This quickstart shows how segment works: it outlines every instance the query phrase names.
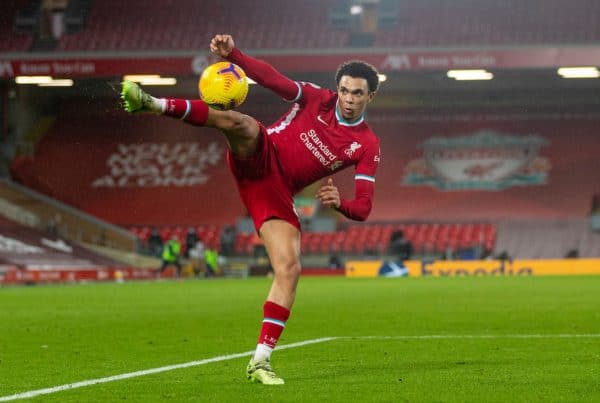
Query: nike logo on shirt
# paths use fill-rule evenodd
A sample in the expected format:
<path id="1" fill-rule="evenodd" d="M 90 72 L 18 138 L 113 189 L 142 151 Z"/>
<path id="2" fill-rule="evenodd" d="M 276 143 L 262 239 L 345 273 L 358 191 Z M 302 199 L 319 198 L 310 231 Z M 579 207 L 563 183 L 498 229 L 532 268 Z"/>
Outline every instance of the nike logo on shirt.
<path id="1" fill-rule="evenodd" d="M 328 126 L 328 123 L 322 119 L 320 115 L 317 115 L 317 119 L 323 124 L 326 126 Z"/>

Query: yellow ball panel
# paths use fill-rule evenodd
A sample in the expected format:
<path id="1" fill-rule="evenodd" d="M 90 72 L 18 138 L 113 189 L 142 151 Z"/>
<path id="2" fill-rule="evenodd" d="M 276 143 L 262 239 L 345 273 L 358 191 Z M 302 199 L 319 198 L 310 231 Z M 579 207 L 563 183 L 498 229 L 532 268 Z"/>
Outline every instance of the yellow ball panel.
<path id="1" fill-rule="evenodd" d="M 248 81 L 245 72 L 238 66 L 229 62 L 218 62 L 207 67 L 203 72 L 200 78 L 198 86 L 201 99 L 210 106 L 223 110 L 230 109 L 240 106 L 246 98 L 248 91 Z"/>

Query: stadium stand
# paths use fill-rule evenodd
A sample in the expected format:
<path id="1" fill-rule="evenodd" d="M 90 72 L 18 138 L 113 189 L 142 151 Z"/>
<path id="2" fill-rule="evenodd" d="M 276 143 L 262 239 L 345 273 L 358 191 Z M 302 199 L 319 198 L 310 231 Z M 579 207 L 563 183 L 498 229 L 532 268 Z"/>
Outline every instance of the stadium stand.
<path id="1" fill-rule="evenodd" d="M 234 35 L 245 49 L 297 49 L 336 48 L 349 46 L 353 24 L 337 25 L 332 22 L 331 13 L 342 8 L 350 9 L 348 2 L 337 0 L 310 0 L 286 3 L 285 7 L 276 7 L 268 0 L 233 0 L 225 3 L 211 0 L 200 3 L 189 0 L 161 0 L 152 2 L 135 0 L 127 2 L 111 1 L 98 1 L 94 3 L 86 27 L 82 31 L 63 35 L 57 50 L 68 51 L 130 50 L 188 50 L 205 49 L 207 39 L 215 32 L 226 30 Z M 509 0 L 501 2 L 486 0 L 463 1 L 459 4 L 438 0 L 400 2 L 387 10 L 382 3 L 379 19 L 381 26 L 375 32 L 373 47 L 419 47 L 480 45 L 591 44 L 600 40 L 599 3 L 593 0 L 576 0 L 577 6 L 564 7 L 564 0 L 529 1 Z"/>
<path id="2" fill-rule="evenodd" d="M 4 1 L 0 2 L 0 38 L 3 38 L 0 42 L 0 52 L 24 52 L 29 49 L 33 41 L 33 32 L 17 32 L 15 28 L 15 18 L 19 10 L 23 8 L 28 2 L 28 0 L 13 0 L 11 1 Z"/>
<path id="3" fill-rule="evenodd" d="M 13 176 L 42 193 L 52 191 L 52 197 L 101 219 L 122 226 L 143 224 L 161 226 L 231 223 L 245 212 L 225 162 L 225 150 L 218 133 L 212 130 L 199 128 L 152 116 L 148 119 L 124 119 L 120 112 L 94 108 L 82 115 L 75 101 L 72 105 L 64 105 L 63 111 L 37 145 L 34 157 L 27 164 L 14 167 Z M 85 142 L 81 142 L 82 128 L 85 128 Z M 63 158 L 66 154 L 78 158 Z"/>
<path id="4" fill-rule="evenodd" d="M 205 49 L 207 41 L 216 32 L 227 31 L 235 36 L 245 49 L 262 48 L 276 49 L 287 48 L 316 48 L 345 46 L 348 34 L 345 30 L 332 27 L 327 22 L 327 10 L 336 2 L 332 0 L 307 0 L 300 2 L 289 2 L 283 7 L 275 7 L 269 0 L 259 0 L 223 2 L 215 0 L 199 2 L 191 0 L 162 0 L 150 2 L 140 0 L 126 1 L 96 1 L 91 11 L 86 28 L 81 32 L 64 35 L 57 48 L 63 51 L 131 50 L 184 50 Z M 270 15 L 263 10 L 272 10 Z"/>
<path id="5" fill-rule="evenodd" d="M 89 243 L 107 246 L 115 249 L 133 252 L 137 250 L 138 246 L 136 237 L 119 227 L 100 220 L 55 199 L 44 195 L 32 189 L 2 178 L 0 182 L 0 207 L 4 215 L 28 227 L 42 231 L 46 231 L 52 222 L 53 232 L 72 242 Z"/>
<path id="6" fill-rule="evenodd" d="M 379 255 L 387 254 L 391 237 L 394 231 L 403 230 L 407 237 L 413 244 L 416 253 L 420 255 L 428 253 L 443 254 L 449 249 L 453 251 L 477 247 L 481 247 L 485 255 L 491 253 L 495 246 L 496 238 L 496 228 L 494 224 L 477 222 L 477 223 L 393 223 L 350 225 L 333 232 L 321 232 L 307 231 L 303 232 L 301 247 L 304 253 L 317 255 L 328 254 L 335 250 L 346 255 L 360 255 L 364 254 Z M 225 225 L 201 225 L 196 227 L 196 232 L 200 240 L 209 248 L 220 249 L 219 237 Z M 253 234 L 241 232 L 236 234 L 235 251 L 237 255 L 250 255 L 253 251 Z M 187 228 L 179 226 L 160 228 L 159 232 L 164 242 L 175 236 L 184 244 Z M 148 226 L 133 226 L 128 229 L 133 233 L 144 243 L 148 241 L 152 228 Z"/>
<path id="7" fill-rule="evenodd" d="M 419 223 L 397 224 L 385 223 L 387 224 L 357 225 L 349 225 L 345 230 L 329 233 L 307 232 L 303 234 L 302 244 L 303 250 L 307 253 L 320 254 L 329 253 L 333 250 L 338 250 L 345 254 L 358 255 L 362 254 L 383 255 L 388 253 L 388 248 L 392 234 L 398 230 L 404 231 L 406 237 L 412 242 L 416 252 L 420 254 L 431 253 L 445 253 L 448 248 L 455 250 L 471 248 L 481 245 L 488 254 L 495 246 L 496 230 L 493 224 L 487 223 Z"/>
<path id="8" fill-rule="evenodd" d="M 552 258 L 565 258 L 570 251 L 577 251 L 577 256 L 600 256 L 600 233 L 590 231 L 590 224 L 588 219 L 574 219 L 566 220 L 504 220 L 498 224 L 498 238 L 495 248 L 496 254 L 506 251 L 509 256 L 525 259 Z"/>
<path id="9" fill-rule="evenodd" d="M 104 257 L 75 244 L 64 240 L 50 237 L 43 233 L 29 228 L 0 216 L 0 265 L 11 265 L 26 269 L 91 269 L 110 266 L 119 266 L 118 262 Z"/>
<path id="10" fill-rule="evenodd" d="M 302 250 L 310 255 L 327 254 L 334 248 L 347 255 L 385 254 L 392 231 L 402 228 L 419 253 L 436 253 L 478 246 L 488 253 L 508 252 L 512 257 L 562 257 L 568 244 L 583 254 L 599 254 L 597 240 L 578 222 L 588 213 L 590 197 L 600 183 L 596 129 L 600 124 L 600 116 L 547 112 L 519 114 L 473 110 L 461 110 L 462 119 L 453 111 L 417 113 L 374 109 L 369 112 L 369 123 L 381 138 L 384 158 L 377 176 L 378 188 L 371 220 L 378 224 L 356 225 L 342 220 L 337 231 L 303 233 Z M 123 119 L 112 104 L 83 109 L 83 101 L 61 101 L 61 112 L 38 145 L 34 157 L 17 159 L 13 166 L 14 178 L 34 189 L 103 220 L 127 228 L 144 242 L 153 226 L 160 227 L 163 240 L 175 235 L 182 240 L 190 224 L 207 246 L 218 247 L 221 228 L 245 213 L 225 164 L 223 142 L 217 134 L 159 118 Z M 352 29 L 347 23 L 333 25 L 330 12 L 347 4 L 341 0 L 307 0 L 276 8 L 270 0 L 195 1 L 191 0 L 121 1 L 94 1 L 84 27 L 76 32 L 68 31 L 59 42 L 57 50 L 65 52 L 136 51 L 205 51 L 207 39 L 226 28 L 244 49 L 326 49 L 347 47 Z M 395 16 L 375 32 L 373 47 L 443 47 L 488 45 L 591 44 L 600 41 L 600 2 L 589 0 L 575 0 L 576 6 L 565 8 L 560 0 L 517 1 L 465 0 L 458 5 L 439 0 L 400 1 L 391 9 Z M 514 136 L 541 135 L 548 142 L 540 151 L 537 169 L 550 174 L 544 185 L 514 186 L 496 191 L 489 189 L 441 189 L 434 184 L 407 184 L 407 171 L 415 167 L 431 171 L 423 157 L 423 141 L 434 136 L 455 137 L 477 133 L 481 129 Z M 172 173 L 172 151 L 203 163 L 193 186 L 171 182 L 164 186 L 147 186 L 149 170 L 157 160 Z M 0 46 L 0 51 L 25 51 L 30 49 L 33 33 L 14 33 L 14 14 L 33 2 L 20 0 L 1 3 L 2 20 L 0 35 L 7 38 Z M 254 246 L 252 233 L 237 233 L 235 249 L 238 254 L 251 254 Z M 267 101 L 246 106 L 263 121 L 270 122 L 279 105 L 266 109 Z M 351 195 L 354 188 L 351 170 L 334 176 L 344 195 Z M 186 156 L 182 151 L 191 145 L 200 152 Z M 537 219 L 527 222 L 527 232 L 514 219 Z M 535 226 L 538 219 L 548 225 Z M 486 175 L 475 170 L 473 176 Z"/>
<path id="11" fill-rule="evenodd" d="M 417 47 L 426 46 L 513 45 L 595 43 L 600 38 L 599 11 L 599 2 L 592 0 L 578 0 L 566 7 L 563 0 L 545 0 L 531 1 L 509 0 L 504 1 L 478 0 L 451 2 L 439 0 L 412 1 L 399 2 L 397 19 L 398 23 L 388 30 L 379 30 L 376 34 L 374 45 L 382 47 L 395 46 Z"/>
<path id="12" fill-rule="evenodd" d="M 352 24 L 336 25 L 331 16 L 336 10 L 348 8 L 347 2 L 339 0 L 309 0 L 287 3 L 285 7 L 273 7 L 269 0 L 235 0 L 225 3 L 214 0 L 205 1 L 200 4 L 191 0 L 161 0 L 150 2 L 139 0 L 126 1 L 94 1 L 82 30 L 68 29 L 59 41 L 56 49 L 60 51 L 185 50 L 205 49 L 207 39 L 215 32 L 226 30 L 234 35 L 245 49 L 321 49 L 349 47 L 352 32 L 357 29 Z M 600 40 L 600 5 L 595 0 L 576 0 L 577 6 L 564 7 L 562 0 L 529 1 L 509 0 L 501 2 L 489 1 L 464 1 L 458 4 L 437 0 L 423 0 L 399 3 L 387 9 L 383 1 L 379 16 L 380 26 L 374 33 L 373 47 L 441 47 L 485 45 L 592 44 Z M 29 50 L 33 42 L 36 29 L 20 33 L 14 31 L 16 14 L 35 2 L 20 0 L 3 2 L 0 6 L 0 35 L 4 39 L 0 45 L 0 51 L 20 52 Z"/>
<path id="13" fill-rule="evenodd" d="M 376 193 L 374 209 L 369 220 L 403 222 L 416 220 L 446 222 L 471 222 L 523 218 L 551 219 L 588 216 L 592 195 L 597 192 L 600 172 L 596 134 L 600 118 L 592 113 L 583 115 L 555 113 L 516 113 L 467 111 L 456 119 L 452 113 L 391 115 L 383 111 L 372 111 L 369 117 L 370 124 L 380 137 L 384 157 L 377 175 L 378 189 L 386 189 Z M 176 121 L 151 117 L 147 119 L 123 119 L 119 113 L 100 109 L 80 114 L 76 101 L 71 107 L 66 106 L 38 145 L 28 167 L 15 166 L 16 173 L 25 172 L 32 180 L 31 185 L 44 184 L 38 191 L 52 190 L 53 196 L 66 203 L 115 224 L 128 227 L 138 225 L 179 226 L 232 223 L 245 213 L 227 167 L 223 162 L 224 152 L 222 139 L 212 130 L 183 125 Z M 448 138 L 474 135 L 481 130 L 490 130 L 503 136 L 525 137 L 532 134 L 542 136 L 546 142 L 538 152 L 539 159 L 535 168 L 549 175 L 545 183 L 511 186 L 501 191 L 487 190 L 463 190 L 447 191 L 432 185 L 410 185 L 405 180 L 411 164 L 424 163 L 422 142 L 441 133 Z M 194 186 L 179 186 L 175 183 L 155 186 L 142 185 L 148 168 L 160 172 L 182 172 L 173 158 L 165 159 L 169 152 L 177 152 L 184 161 L 203 161 L 201 170 L 189 173 L 186 180 L 203 179 Z M 353 195 L 353 176 L 350 169 L 333 176 L 343 195 Z M 198 150 L 191 154 L 183 153 L 182 145 L 192 145 Z M 86 128 L 86 143 L 79 141 L 82 127 Z M 209 163 L 205 156 L 211 154 L 220 158 Z M 78 159 L 64 159 L 63 155 L 79 155 Z M 204 152 L 212 145 L 217 148 L 209 153 Z M 90 185 L 100 178 L 103 185 Z M 70 181 L 61 180 L 68 176 Z"/>
<path id="14" fill-rule="evenodd" d="M 488 112 L 466 111 L 462 113 L 390 114 L 380 111 L 374 112 L 369 115 L 369 121 L 375 132 L 380 134 L 383 159 L 377 178 L 379 189 L 385 189 L 385 197 L 377 198 L 371 219 L 379 221 L 388 219 L 403 220 L 420 219 L 446 221 L 494 220 L 515 218 L 532 219 L 583 217 L 588 216 L 590 200 L 600 182 L 600 164 L 596 131 L 598 115 L 592 113 L 579 115 L 552 111 L 526 114 L 500 111 Z M 537 185 L 526 183 L 501 189 L 469 189 L 449 191 L 439 188 L 440 183 L 425 185 L 407 183 L 408 174 L 415 169 L 427 168 L 424 141 L 431 138 L 443 138 L 448 139 L 474 136 L 482 130 L 492 132 L 501 136 L 515 136 L 520 139 L 532 135 L 540 136 L 545 142 L 538 152 L 539 160 L 529 169 L 547 173 L 548 177 Z M 340 176 L 340 183 L 345 183 L 344 192 L 351 192 L 352 183 L 346 184 Z"/>
<path id="15" fill-rule="evenodd" d="M 200 225 L 195 227 L 198 238 L 203 242 L 206 247 L 213 249 L 219 249 L 220 245 L 219 237 L 225 226 L 225 224 L 221 225 Z M 188 231 L 188 227 L 178 226 L 167 226 L 159 228 L 159 233 L 164 243 L 175 236 L 182 245 L 182 251 L 185 252 L 185 238 Z M 147 243 L 153 227 L 145 226 L 132 226 L 127 229 L 137 236 L 143 243 Z M 239 239 L 239 243 L 244 244 L 245 237 L 249 234 L 238 234 Z"/>

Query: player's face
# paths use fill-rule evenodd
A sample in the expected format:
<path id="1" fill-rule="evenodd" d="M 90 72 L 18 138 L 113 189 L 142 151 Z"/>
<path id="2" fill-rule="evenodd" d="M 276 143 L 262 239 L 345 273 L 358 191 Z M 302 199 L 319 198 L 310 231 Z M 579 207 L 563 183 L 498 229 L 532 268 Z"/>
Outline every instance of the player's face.
<path id="1" fill-rule="evenodd" d="M 338 102 L 339 110 L 343 118 L 351 121 L 359 118 L 366 108 L 367 104 L 373 99 L 374 93 L 369 93 L 367 80 L 363 78 L 357 78 L 345 75 L 340 78 L 337 91 L 338 93 Z"/>

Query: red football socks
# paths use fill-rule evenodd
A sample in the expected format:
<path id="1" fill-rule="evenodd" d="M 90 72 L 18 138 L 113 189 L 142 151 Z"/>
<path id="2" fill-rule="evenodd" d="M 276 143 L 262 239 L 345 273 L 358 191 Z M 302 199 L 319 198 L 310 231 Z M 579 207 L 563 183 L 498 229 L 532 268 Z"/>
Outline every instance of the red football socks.
<path id="1" fill-rule="evenodd" d="M 209 112 L 209 108 L 207 104 L 201 100 L 168 99 L 164 99 L 166 104 L 163 113 L 164 115 L 180 119 L 193 125 L 202 126 L 206 123 Z"/>
<path id="2" fill-rule="evenodd" d="M 290 311 L 286 308 L 270 301 L 266 301 L 263 307 L 264 317 L 260 334 L 258 344 L 262 344 L 272 349 L 274 349 L 285 326 L 285 323 L 289 317 Z"/>

